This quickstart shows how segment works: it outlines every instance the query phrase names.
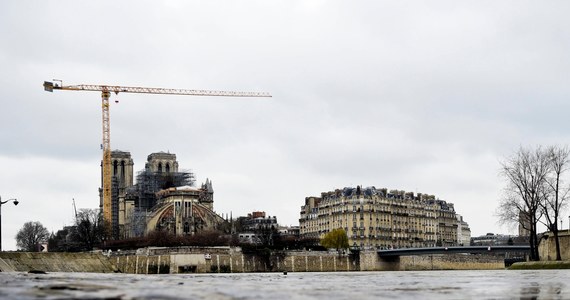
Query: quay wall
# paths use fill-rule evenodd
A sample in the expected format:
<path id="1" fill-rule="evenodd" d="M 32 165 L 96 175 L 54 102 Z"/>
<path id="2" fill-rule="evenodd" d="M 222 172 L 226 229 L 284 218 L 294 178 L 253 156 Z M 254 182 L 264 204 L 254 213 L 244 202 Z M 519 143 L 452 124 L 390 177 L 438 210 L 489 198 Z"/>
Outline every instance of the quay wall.
<path id="1" fill-rule="evenodd" d="M 550 232 L 545 232 L 541 237 L 539 244 L 539 256 L 541 261 L 551 261 L 556 259 L 556 249 L 554 235 Z M 570 234 L 569 230 L 563 230 L 558 232 L 561 254 L 561 258 L 564 262 L 570 260 Z"/>
<path id="2" fill-rule="evenodd" d="M 74 253 L 54 252 L 50 253 L 34 252 L 0 252 L 0 272 L 27 272 L 32 270 L 50 272 L 89 272 L 106 273 L 113 272 L 115 269 L 107 257 L 99 253 Z"/>
<path id="3" fill-rule="evenodd" d="M 505 269 L 504 258 L 496 256 L 480 254 L 469 255 L 457 254 L 439 254 L 437 255 L 415 256 L 407 256 L 401 257 L 400 269 L 404 271 L 413 270 L 480 270 Z"/>
<path id="4" fill-rule="evenodd" d="M 51 272 L 95 272 L 102 273 L 117 272 L 137 274 L 215 273 L 288 272 L 321 272 L 411 270 L 453 270 L 504 269 L 503 257 L 479 254 L 474 255 L 448 254 L 417 256 L 405 256 L 387 259 L 379 257 L 375 251 L 363 251 L 355 255 L 339 255 L 335 252 L 317 251 L 290 251 L 266 253 L 260 251 L 256 254 L 244 252 L 239 248 L 221 247 L 146 248 L 135 251 L 128 251 L 108 253 L 41 253 L 19 252 L 0 252 L 0 272 L 26 272 L 32 270 Z"/>
<path id="5" fill-rule="evenodd" d="M 466 255 L 462 254 L 446 254 L 419 256 L 405 256 L 388 259 L 381 259 L 375 251 L 364 251 L 356 255 L 345 255 L 339 256 L 336 252 L 306 251 L 291 251 L 276 253 L 267 256 L 244 253 L 235 248 L 219 247 L 220 248 L 168 249 L 148 249 L 144 252 L 112 256 L 111 260 L 118 270 L 125 273 L 149 274 L 168 273 L 233 273 L 266 272 L 330 272 L 353 271 L 376 271 L 399 270 L 405 271 L 416 270 L 482 270 L 505 269 L 504 257 L 485 254 Z"/>
<path id="6" fill-rule="evenodd" d="M 444 270 L 484 270 L 505 269 L 504 257 L 500 256 L 485 254 L 439 254 L 380 258 L 376 252 L 370 252 L 364 252 L 360 254 L 360 266 L 362 271 L 383 271 L 387 270 L 396 271 Z"/>
<path id="7" fill-rule="evenodd" d="M 240 251 L 239 249 L 226 247 L 213 247 L 211 248 L 181 248 L 177 249 L 169 248 L 151 248 L 135 253 L 115 253 L 109 258 L 119 272 L 140 274 L 187 273 L 240 273 L 263 272 L 319 272 L 360 271 L 359 257 L 347 255 L 340 256 L 336 253 L 305 251 L 294 251 L 252 254 Z"/>

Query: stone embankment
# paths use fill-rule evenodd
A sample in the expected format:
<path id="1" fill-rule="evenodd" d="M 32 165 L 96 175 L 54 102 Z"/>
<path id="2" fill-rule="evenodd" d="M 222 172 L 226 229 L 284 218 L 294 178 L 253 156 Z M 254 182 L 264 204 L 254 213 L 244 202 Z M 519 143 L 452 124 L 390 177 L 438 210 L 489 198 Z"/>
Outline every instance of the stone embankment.
<path id="1" fill-rule="evenodd" d="M 556 259 L 556 249 L 554 235 L 550 232 L 545 232 L 540 236 L 539 247 L 539 255 L 541 261 L 552 261 Z M 562 260 L 570 260 L 570 230 L 564 230 L 559 232 L 559 240 Z"/>
<path id="2" fill-rule="evenodd" d="M 518 262 L 509 267 L 509 270 L 526 270 L 549 269 L 570 269 L 570 261 L 534 261 L 530 262 Z"/>
<path id="3" fill-rule="evenodd" d="M 110 253 L 46 253 L 0 252 L 0 272 L 27 272 L 31 270 L 50 272 L 96 272 L 100 273 L 119 272 L 137 274 L 215 273 L 288 272 L 337 272 L 341 271 L 430 270 L 465 270 L 504 269 L 503 258 L 489 255 L 468 255 L 454 254 L 399 257 L 388 261 L 381 259 L 375 251 L 364 251 L 354 255 L 339 255 L 335 252 L 305 251 L 293 251 L 245 253 L 240 248 L 220 247 L 182 247 L 178 248 L 146 248 L 135 251 L 122 251 Z"/>
<path id="4" fill-rule="evenodd" d="M 411 256 L 401 257 L 401 266 L 400 270 L 404 270 L 408 271 L 415 270 L 482 270 L 505 269 L 504 258 L 491 255 L 473 254 L 475 255 L 457 254 L 450 255 L 444 254 L 438 254 L 440 255 L 418 256 Z"/>
<path id="5" fill-rule="evenodd" d="M 387 270 L 396 271 L 411 271 L 434 270 L 494 270 L 505 269 L 504 257 L 495 255 L 485 254 L 445 254 L 423 255 L 411 256 L 393 257 L 386 259 L 380 258 L 375 251 L 363 252 L 360 255 L 360 270 L 365 271 L 383 271 Z"/>
<path id="6" fill-rule="evenodd" d="M 51 253 L 19 252 L 0 252 L 0 271 L 5 272 L 27 272 L 33 270 L 49 272 L 85 272 L 108 273 L 116 270 L 107 257 L 99 253 L 69 253 L 55 252 Z"/>
<path id="7" fill-rule="evenodd" d="M 189 247 L 181 247 L 179 248 L 152 248 L 142 249 L 134 253 L 116 252 L 111 255 L 110 259 L 120 272 L 137 274 L 216 273 L 239 273 L 262 272 L 312 272 L 359 271 L 358 257 L 344 255 L 340 257 L 337 253 L 324 252 L 298 251 L 276 252 L 271 254 L 262 252 L 254 253 L 243 253 L 240 248 L 220 247 L 197 248 Z"/>

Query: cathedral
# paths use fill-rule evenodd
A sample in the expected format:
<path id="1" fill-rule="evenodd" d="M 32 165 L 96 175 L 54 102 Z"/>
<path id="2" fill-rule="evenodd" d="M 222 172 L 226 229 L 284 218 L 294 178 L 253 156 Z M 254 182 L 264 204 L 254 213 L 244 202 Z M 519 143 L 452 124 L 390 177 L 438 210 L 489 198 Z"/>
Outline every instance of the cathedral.
<path id="1" fill-rule="evenodd" d="M 201 231 L 219 229 L 224 220 L 213 211 L 213 191 L 212 182 L 208 179 L 199 187 L 194 187 L 195 181 L 194 174 L 189 171 L 179 171 L 178 164 L 175 154 L 160 152 L 148 155 L 145 168 L 137 173 L 135 185 L 134 183 L 133 161 L 129 152 L 115 150 L 111 152 L 112 170 L 112 204 L 111 235 L 115 239 L 143 236 L 151 232 L 159 230 L 178 235 L 191 235 Z M 100 207 L 102 207 L 102 188 L 100 191 Z"/>

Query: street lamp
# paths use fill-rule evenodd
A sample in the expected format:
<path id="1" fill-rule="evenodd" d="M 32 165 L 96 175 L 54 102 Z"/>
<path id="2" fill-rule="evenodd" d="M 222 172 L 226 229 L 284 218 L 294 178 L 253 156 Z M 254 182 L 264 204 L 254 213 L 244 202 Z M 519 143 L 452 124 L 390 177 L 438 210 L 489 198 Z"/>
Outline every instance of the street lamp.
<path id="1" fill-rule="evenodd" d="M 7 203 L 12 200 L 14 205 L 18 205 L 18 203 L 19 203 L 17 199 L 10 199 L 3 201 L 1 201 L 1 195 L 0 197 L 0 251 L 2 251 L 2 245 L 1 228 L 1 209 L 2 205 Z"/>

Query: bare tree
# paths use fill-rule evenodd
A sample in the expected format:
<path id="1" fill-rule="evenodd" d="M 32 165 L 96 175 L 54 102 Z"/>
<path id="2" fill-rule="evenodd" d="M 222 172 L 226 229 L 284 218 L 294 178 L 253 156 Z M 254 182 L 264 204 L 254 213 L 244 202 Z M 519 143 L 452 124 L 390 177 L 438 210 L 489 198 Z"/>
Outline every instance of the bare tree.
<path id="1" fill-rule="evenodd" d="M 502 223 L 517 223 L 530 232 L 529 243 L 531 249 L 530 256 L 530 260 L 539 260 L 538 247 L 537 225 L 542 215 L 541 205 L 547 193 L 547 180 L 550 169 L 550 157 L 547 152 L 540 147 L 533 149 L 526 149 L 521 147 L 512 157 L 508 158 L 502 163 L 501 174 L 507 181 L 507 185 L 505 189 L 505 195 L 500 201 L 497 213 Z"/>
<path id="2" fill-rule="evenodd" d="M 558 234 L 559 229 L 558 224 L 560 217 L 561 210 L 565 207 L 570 189 L 563 181 L 563 175 L 568 170 L 568 166 L 570 162 L 570 150 L 566 147 L 551 146 L 547 150 L 547 154 L 549 158 L 550 168 L 550 173 L 546 181 L 548 188 L 545 193 L 544 200 L 541 204 L 541 208 L 544 215 L 545 222 L 543 222 L 553 234 L 555 240 L 556 252 L 556 260 L 561 260 L 560 246 Z"/>
<path id="3" fill-rule="evenodd" d="M 33 222 L 29 221 L 31 222 L 26 222 L 23 226 L 18 232 L 16 236 L 17 245 L 18 249 L 30 252 L 34 252 L 38 251 L 38 245 L 42 242 L 48 240 L 49 236 L 49 231 L 41 223 L 37 221 Z"/>
<path id="4" fill-rule="evenodd" d="M 80 243 L 85 250 L 92 250 L 95 246 L 100 244 L 108 231 L 107 231 L 104 223 L 102 214 L 99 209 L 81 209 L 77 214 L 76 218 L 75 223 L 76 228 L 74 236 L 74 240 Z"/>

